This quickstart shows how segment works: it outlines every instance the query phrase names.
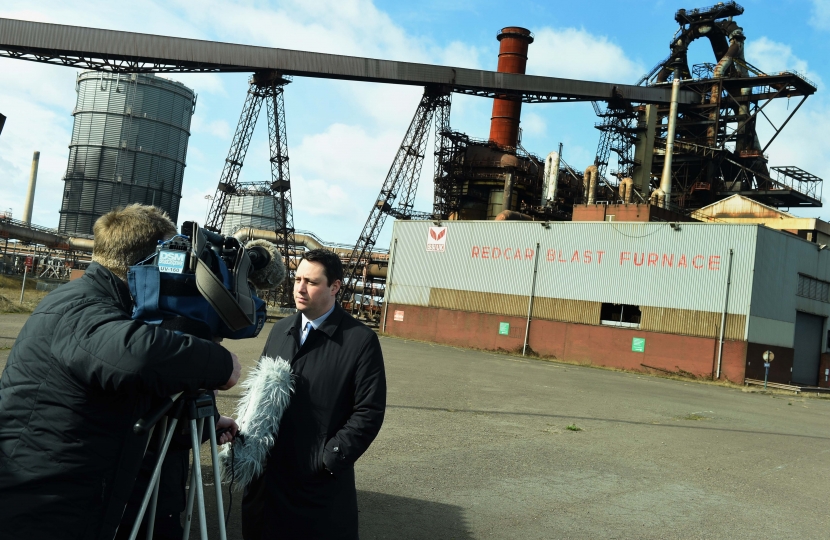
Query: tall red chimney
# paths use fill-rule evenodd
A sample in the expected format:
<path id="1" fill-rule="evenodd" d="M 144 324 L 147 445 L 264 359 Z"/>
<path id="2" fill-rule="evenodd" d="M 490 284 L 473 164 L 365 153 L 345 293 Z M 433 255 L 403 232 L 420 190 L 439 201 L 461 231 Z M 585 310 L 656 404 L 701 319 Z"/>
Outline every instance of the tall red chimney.
<path id="1" fill-rule="evenodd" d="M 496 38 L 500 41 L 500 46 L 497 72 L 524 74 L 526 68 L 528 47 L 534 40 L 529 30 L 519 27 L 504 27 Z M 501 146 L 510 147 L 517 147 L 521 109 L 521 101 L 512 99 L 494 98 L 491 121 L 490 139 Z"/>

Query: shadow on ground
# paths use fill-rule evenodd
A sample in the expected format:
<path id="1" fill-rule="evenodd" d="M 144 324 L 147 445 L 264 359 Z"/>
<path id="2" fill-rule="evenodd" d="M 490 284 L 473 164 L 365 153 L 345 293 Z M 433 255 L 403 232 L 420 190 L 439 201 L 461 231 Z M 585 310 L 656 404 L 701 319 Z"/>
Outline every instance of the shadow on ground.
<path id="1" fill-rule="evenodd" d="M 454 539 L 461 540 L 473 538 L 464 518 L 462 507 L 417 499 L 359 490 L 358 499 L 361 540 L 370 540 L 393 539 L 397 540 L 416 539 Z"/>

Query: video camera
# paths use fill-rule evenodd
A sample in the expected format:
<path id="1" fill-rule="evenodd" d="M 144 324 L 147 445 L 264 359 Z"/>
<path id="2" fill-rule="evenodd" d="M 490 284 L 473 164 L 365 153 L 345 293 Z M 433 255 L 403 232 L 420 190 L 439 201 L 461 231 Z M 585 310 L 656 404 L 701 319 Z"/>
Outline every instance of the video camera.
<path id="1" fill-rule="evenodd" d="M 256 294 L 256 287 L 263 289 L 273 288 L 284 279 L 285 269 L 275 246 L 263 240 L 253 240 L 243 247 L 236 238 L 224 236 L 200 227 L 195 222 L 185 222 L 181 228 L 181 233 L 166 241 L 160 241 L 154 254 L 128 269 L 128 284 L 134 301 L 133 318 L 206 339 L 220 338 L 239 339 L 256 337 L 264 325 L 267 305 Z"/>

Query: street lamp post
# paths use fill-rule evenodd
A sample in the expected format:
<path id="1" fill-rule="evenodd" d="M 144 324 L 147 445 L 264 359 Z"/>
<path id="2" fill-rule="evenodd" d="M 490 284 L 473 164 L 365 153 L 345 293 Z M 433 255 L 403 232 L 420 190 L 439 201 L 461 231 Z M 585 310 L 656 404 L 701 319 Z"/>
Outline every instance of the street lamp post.
<path id="1" fill-rule="evenodd" d="M 762 355 L 764 362 L 765 369 L 764 388 L 766 391 L 767 387 L 768 374 L 771 363 L 774 359 L 774 354 L 771 350 L 766 350 Z"/>

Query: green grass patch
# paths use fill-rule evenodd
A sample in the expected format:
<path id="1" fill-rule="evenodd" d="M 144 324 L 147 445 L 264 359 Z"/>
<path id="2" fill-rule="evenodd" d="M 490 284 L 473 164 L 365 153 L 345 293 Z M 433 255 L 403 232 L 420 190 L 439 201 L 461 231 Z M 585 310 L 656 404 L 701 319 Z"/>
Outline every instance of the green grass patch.
<path id="1" fill-rule="evenodd" d="M 566 429 L 570 431 L 576 431 L 574 432 L 582 431 L 582 428 L 578 427 L 576 424 L 571 424 L 567 426 Z"/>

